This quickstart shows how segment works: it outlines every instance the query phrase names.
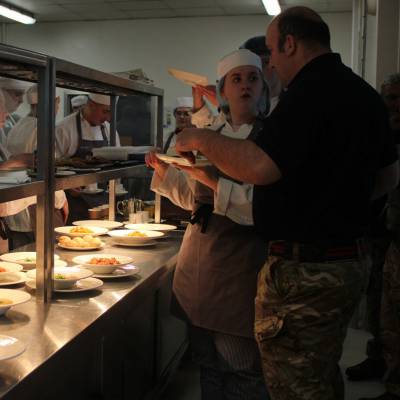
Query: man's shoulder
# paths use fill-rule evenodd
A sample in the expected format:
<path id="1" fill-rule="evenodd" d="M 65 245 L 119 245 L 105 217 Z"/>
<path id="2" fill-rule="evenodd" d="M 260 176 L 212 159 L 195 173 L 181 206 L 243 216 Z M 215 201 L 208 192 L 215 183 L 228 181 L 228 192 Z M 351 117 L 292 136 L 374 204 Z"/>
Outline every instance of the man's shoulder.
<path id="1" fill-rule="evenodd" d="M 73 113 L 65 117 L 56 124 L 56 128 L 61 128 L 66 126 L 72 123 L 72 121 L 76 119 L 76 114 L 78 113 Z"/>

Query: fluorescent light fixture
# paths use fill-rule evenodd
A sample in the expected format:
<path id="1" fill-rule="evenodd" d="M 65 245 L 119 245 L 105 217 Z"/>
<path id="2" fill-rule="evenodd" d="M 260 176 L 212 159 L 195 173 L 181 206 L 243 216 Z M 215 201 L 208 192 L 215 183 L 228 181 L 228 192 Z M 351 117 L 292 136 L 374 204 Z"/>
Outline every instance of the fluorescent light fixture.
<path id="1" fill-rule="evenodd" d="M 0 2 L 0 15 L 24 24 L 34 24 L 36 21 L 32 14 L 27 11 L 20 9 L 2 2 L 1 4 Z"/>
<path id="2" fill-rule="evenodd" d="M 281 8 L 278 0 L 262 0 L 264 6 L 266 10 L 269 15 L 277 15 L 281 12 Z"/>

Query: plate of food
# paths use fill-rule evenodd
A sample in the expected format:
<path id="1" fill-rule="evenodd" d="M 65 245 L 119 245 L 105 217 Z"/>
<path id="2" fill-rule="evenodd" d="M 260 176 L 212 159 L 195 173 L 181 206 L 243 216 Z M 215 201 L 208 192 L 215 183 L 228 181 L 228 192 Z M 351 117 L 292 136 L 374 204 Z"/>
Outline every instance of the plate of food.
<path id="1" fill-rule="evenodd" d="M 212 165 L 210 161 L 203 157 L 196 157 L 195 159 L 195 163 L 190 163 L 186 158 L 179 156 L 172 156 L 164 154 L 158 153 L 156 153 L 157 158 L 158 158 L 168 164 L 175 164 L 183 166 L 192 167 L 203 167 L 210 166 Z"/>
<path id="2" fill-rule="evenodd" d="M 10 336 L 4 335 L 0 335 L 0 361 L 1 361 L 13 358 L 18 356 L 24 352 L 26 348 L 24 344 L 18 339 Z"/>
<path id="3" fill-rule="evenodd" d="M 144 231 L 153 231 L 166 232 L 174 230 L 176 230 L 178 226 L 166 224 L 148 223 L 136 224 L 131 224 L 127 223 L 125 226 L 126 229 Z"/>
<path id="4" fill-rule="evenodd" d="M 93 219 L 95 220 L 85 220 L 75 221 L 74 220 L 73 225 L 78 226 L 84 226 L 89 227 L 89 228 L 93 226 L 102 228 L 111 229 L 119 228 L 119 227 L 123 226 L 123 223 L 117 221 L 103 220 L 99 220 Z"/>
<path id="5" fill-rule="evenodd" d="M 0 259 L 4 261 L 18 264 L 22 266 L 24 270 L 35 268 L 36 264 L 36 252 L 15 252 L 13 253 L 7 253 L 0 256 Z M 59 256 L 55 254 L 54 257 L 54 262 L 56 266 L 64 266 L 68 264 L 60 259 L 59 261 Z"/>
<path id="6" fill-rule="evenodd" d="M 94 237 L 90 235 L 86 235 L 82 237 L 78 236 L 79 237 L 60 236 L 58 239 L 58 246 L 62 248 L 70 250 L 83 251 L 94 250 L 103 248 L 105 245 L 105 243 L 101 241 L 98 237 Z"/>
<path id="7" fill-rule="evenodd" d="M 113 272 L 109 273 L 96 273 L 92 276 L 96 278 L 107 279 L 112 279 L 129 277 L 137 274 L 140 272 L 140 268 L 136 266 L 132 265 L 128 265 L 120 268 L 116 268 Z M 82 266 L 81 268 L 87 268 Z"/>
<path id="8" fill-rule="evenodd" d="M 1 273 L 16 272 L 22 271 L 23 267 L 22 265 L 10 262 L 0 262 L 0 275 L 1 277 Z"/>
<path id="9" fill-rule="evenodd" d="M 129 245 L 133 245 L 144 244 L 150 242 L 154 242 L 154 239 L 164 236 L 164 232 L 140 230 L 125 229 L 123 230 L 116 230 L 108 232 L 108 235 L 112 237 L 112 241 L 116 244 Z"/>
<path id="10" fill-rule="evenodd" d="M 30 300 L 31 296 L 30 294 L 24 291 L 12 289 L 0 289 L 0 315 L 3 315 L 10 308 L 17 305 L 22 304 Z"/>
<path id="11" fill-rule="evenodd" d="M 57 227 L 55 228 L 55 232 L 60 234 L 69 236 L 73 237 L 77 237 L 81 236 L 82 237 L 87 235 L 96 236 L 103 235 L 107 233 L 109 229 L 106 228 L 94 226 L 63 226 L 61 227 Z"/>
<path id="12" fill-rule="evenodd" d="M 14 285 L 18 284 L 23 283 L 27 280 L 26 274 L 22 272 L 2 272 L 4 273 L 0 273 L 0 286 L 5 286 Z"/>
<path id="13" fill-rule="evenodd" d="M 93 275 L 93 272 L 87 269 L 86 270 L 75 267 L 55 267 L 53 273 L 53 277 L 54 289 L 66 289 L 70 288 L 75 285 L 77 281 L 87 278 Z M 27 272 L 27 277 L 33 280 L 37 279 L 36 278 L 36 270 L 31 270 Z"/>
<path id="14" fill-rule="evenodd" d="M 91 254 L 89 255 L 85 255 L 77 256 L 72 259 L 73 262 L 82 266 L 89 269 L 95 273 L 112 273 L 116 268 L 129 264 L 134 260 L 131 257 L 119 255 L 107 254 L 101 254 L 99 255 Z"/>
<path id="15" fill-rule="evenodd" d="M 89 277 L 90 278 L 81 279 L 77 281 L 73 286 L 62 289 L 54 289 L 54 292 L 63 293 L 70 293 L 83 292 L 93 290 L 98 288 L 103 285 L 103 281 L 97 278 Z M 36 289 L 36 284 L 35 280 L 30 280 L 26 282 L 26 286 L 34 290 Z"/>

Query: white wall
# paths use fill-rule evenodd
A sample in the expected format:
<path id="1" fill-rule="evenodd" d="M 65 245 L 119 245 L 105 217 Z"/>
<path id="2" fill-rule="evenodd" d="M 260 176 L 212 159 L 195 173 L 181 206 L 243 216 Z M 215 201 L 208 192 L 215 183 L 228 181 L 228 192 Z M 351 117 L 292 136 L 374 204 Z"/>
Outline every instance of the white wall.
<path id="1" fill-rule="evenodd" d="M 263 34 L 269 21 L 269 16 L 241 16 L 237 17 L 182 18 L 143 20 L 52 23 L 39 23 L 33 26 L 26 26 L 15 24 L 8 26 L 6 40 L 9 44 L 58 57 L 104 71 L 122 71 L 141 67 L 157 86 L 165 89 L 165 104 L 171 106 L 177 96 L 190 95 L 190 89 L 167 74 L 167 67 L 173 67 L 207 75 L 212 83 L 216 77 L 216 64 L 220 57 L 236 48 L 249 37 Z M 352 20 L 351 13 L 333 13 L 322 15 L 331 29 L 333 50 L 340 52 L 345 63 L 350 66 Z"/>

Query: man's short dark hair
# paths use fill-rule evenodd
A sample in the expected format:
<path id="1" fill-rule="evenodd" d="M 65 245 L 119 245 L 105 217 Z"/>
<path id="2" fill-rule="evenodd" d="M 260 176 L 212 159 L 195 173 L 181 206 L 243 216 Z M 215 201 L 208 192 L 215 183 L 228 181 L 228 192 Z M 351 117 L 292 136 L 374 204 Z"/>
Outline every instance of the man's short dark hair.
<path id="1" fill-rule="evenodd" d="M 284 45 L 287 35 L 291 35 L 300 40 L 311 47 L 320 46 L 330 49 L 330 32 L 328 26 L 316 12 L 306 7 L 302 7 L 293 7 L 286 10 L 278 16 L 278 24 L 279 40 L 278 45 L 280 51 L 283 51 Z"/>
<path id="2" fill-rule="evenodd" d="M 240 47 L 240 49 L 246 49 L 258 55 L 259 56 L 270 56 L 270 52 L 265 43 L 265 36 L 257 36 L 250 38 L 243 43 Z"/>

